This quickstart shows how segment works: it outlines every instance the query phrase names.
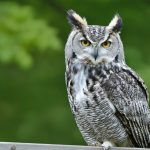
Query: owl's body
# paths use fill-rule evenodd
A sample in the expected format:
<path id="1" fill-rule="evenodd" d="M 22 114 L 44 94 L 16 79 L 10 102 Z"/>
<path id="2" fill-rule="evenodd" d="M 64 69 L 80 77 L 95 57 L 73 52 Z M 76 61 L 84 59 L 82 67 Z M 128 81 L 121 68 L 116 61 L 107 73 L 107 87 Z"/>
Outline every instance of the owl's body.
<path id="1" fill-rule="evenodd" d="M 120 25 L 119 18 L 112 21 L 109 26 L 104 27 L 98 26 L 89 26 L 84 19 L 80 18 L 75 12 L 71 11 L 69 13 L 69 21 L 74 25 L 74 29 L 71 33 L 67 42 L 65 51 L 66 65 L 66 80 L 69 102 L 77 124 L 84 138 L 88 145 L 94 145 L 99 146 L 101 145 L 106 148 L 111 146 L 142 147 L 150 147 L 150 113 L 147 100 L 148 96 L 145 85 L 140 77 L 125 64 L 123 48 L 118 32 Z M 107 44 L 103 45 L 104 42 L 110 40 L 112 46 L 106 47 Z M 88 40 L 83 44 L 82 40 Z"/>

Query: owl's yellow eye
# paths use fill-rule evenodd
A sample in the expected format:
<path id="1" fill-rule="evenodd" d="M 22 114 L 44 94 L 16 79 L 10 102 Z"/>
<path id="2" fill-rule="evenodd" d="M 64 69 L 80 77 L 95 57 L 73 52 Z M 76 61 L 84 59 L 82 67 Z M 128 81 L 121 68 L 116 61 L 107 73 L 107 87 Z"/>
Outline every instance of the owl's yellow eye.
<path id="1" fill-rule="evenodd" d="M 91 42 L 87 40 L 81 40 L 81 44 L 85 47 L 87 47 L 91 45 Z"/>
<path id="2" fill-rule="evenodd" d="M 106 41 L 101 44 L 103 46 L 101 47 L 108 48 L 109 48 L 111 44 L 111 42 L 110 41 Z"/>

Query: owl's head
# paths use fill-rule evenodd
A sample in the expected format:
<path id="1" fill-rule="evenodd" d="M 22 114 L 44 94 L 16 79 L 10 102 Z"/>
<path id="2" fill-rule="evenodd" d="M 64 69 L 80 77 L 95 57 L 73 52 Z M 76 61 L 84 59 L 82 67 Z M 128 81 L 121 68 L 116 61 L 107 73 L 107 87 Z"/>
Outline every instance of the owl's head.
<path id="1" fill-rule="evenodd" d="M 108 63 L 113 61 L 116 62 L 120 62 L 120 63 L 124 62 L 124 55 L 123 46 L 119 35 L 122 25 L 122 20 L 120 16 L 118 14 L 114 16 L 114 17 L 108 25 L 109 26 L 89 25 L 88 25 L 86 20 L 85 18 L 81 18 L 77 13 L 72 10 L 68 10 L 68 20 L 72 27 L 72 30 L 69 36 L 66 46 L 65 53 L 66 59 L 72 59 L 76 58 L 76 61 L 89 65 L 93 65 L 94 66 L 98 65 L 102 63 Z"/>

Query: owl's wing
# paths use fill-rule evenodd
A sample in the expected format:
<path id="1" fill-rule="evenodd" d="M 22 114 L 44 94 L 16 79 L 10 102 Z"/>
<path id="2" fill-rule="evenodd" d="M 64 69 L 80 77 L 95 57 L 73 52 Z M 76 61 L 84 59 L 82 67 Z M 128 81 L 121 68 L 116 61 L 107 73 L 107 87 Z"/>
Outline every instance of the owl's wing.
<path id="1" fill-rule="evenodd" d="M 134 146 L 139 147 L 150 147 L 150 128 L 149 130 L 150 122 L 150 113 L 147 99 L 148 99 L 147 89 L 146 88 L 143 81 L 136 74 L 136 73 L 126 66 L 123 66 L 120 72 L 114 73 L 111 75 L 109 81 L 106 81 L 105 85 L 102 86 L 108 88 L 104 88 L 106 92 L 108 97 L 116 108 L 116 114 L 115 114 L 122 124 L 126 130 Z M 109 87 L 110 88 L 112 89 L 110 91 Z"/>
<path id="2" fill-rule="evenodd" d="M 134 71 L 129 67 L 130 66 L 125 65 L 121 68 L 126 72 L 127 72 L 134 78 L 136 78 L 134 79 L 138 82 L 139 86 L 143 89 L 143 91 L 145 94 L 147 100 L 149 103 L 149 96 L 148 92 L 147 87 L 144 82 L 142 78 Z"/>

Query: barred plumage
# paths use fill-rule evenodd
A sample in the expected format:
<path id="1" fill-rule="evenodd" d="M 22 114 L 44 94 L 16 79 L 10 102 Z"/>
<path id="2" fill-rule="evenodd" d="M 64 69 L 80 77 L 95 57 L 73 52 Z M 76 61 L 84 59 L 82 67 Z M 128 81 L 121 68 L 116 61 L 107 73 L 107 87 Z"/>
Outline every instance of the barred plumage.
<path id="1" fill-rule="evenodd" d="M 66 82 L 69 102 L 77 124 L 84 138 L 88 145 L 102 146 L 107 149 L 111 146 L 146 147 L 150 147 L 150 113 L 148 103 L 148 95 L 146 87 L 142 79 L 130 68 L 126 64 L 124 58 L 124 52 L 119 33 L 121 26 L 121 19 L 117 14 L 108 26 L 94 26 L 88 25 L 81 17 L 77 16 L 75 12 L 71 10 L 68 13 L 68 18 L 73 27 L 73 30 L 70 35 L 67 42 L 65 51 L 66 67 Z M 82 46 L 81 41 L 85 42 Z"/>

